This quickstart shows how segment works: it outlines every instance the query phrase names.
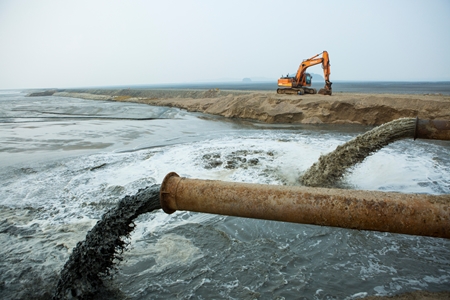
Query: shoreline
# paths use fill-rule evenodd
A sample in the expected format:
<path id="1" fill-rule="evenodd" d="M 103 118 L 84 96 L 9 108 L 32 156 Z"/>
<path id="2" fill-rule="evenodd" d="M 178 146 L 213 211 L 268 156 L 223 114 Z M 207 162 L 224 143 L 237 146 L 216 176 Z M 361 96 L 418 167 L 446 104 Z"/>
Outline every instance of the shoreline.
<path id="1" fill-rule="evenodd" d="M 253 120 L 266 123 L 277 124 L 352 124 L 377 126 L 399 118 L 408 117 L 418 117 L 422 119 L 437 119 L 450 120 L 450 95 L 432 94 L 380 94 L 358 93 L 335 93 L 331 96 L 317 95 L 291 95 L 277 94 L 273 91 L 221 90 L 217 89 L 201 90 L 173 90 L 113 89 L 85 89 L 79 90 L 51 91 L 53 96 L 81 98 L 91 100 L 102 100 L 140 103 L 157 106 L 166 106 L 179 108 L 192 112 L 198 112 L 232 118 Z M 41 96 L 43 93 L 37 93 L 28 96 Z"/>

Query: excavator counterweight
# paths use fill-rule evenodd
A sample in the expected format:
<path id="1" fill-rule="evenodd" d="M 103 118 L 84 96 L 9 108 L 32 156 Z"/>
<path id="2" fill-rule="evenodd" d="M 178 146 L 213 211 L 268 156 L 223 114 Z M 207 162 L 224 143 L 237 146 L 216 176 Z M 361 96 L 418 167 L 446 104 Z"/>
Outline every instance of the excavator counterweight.
<path id="1" fill-rule="evenodd" d="M 308 73 L 306 73 L 306 69 L 313 65 L 322 64 L 323 72 L 324 72 L 325 84 L 324 88 L 320 89 L 318 93 L 324 95 L 332 95 L 332 89 L 331 87 L 332 83 L 329 79 L 330 73 L 330 63 L 328 53 L 327 51 L 323 51 L 323 52 L 303 61 L 301 63 L 295 76 L 291 77 L 289 75 L 281 77 L 278 81 L 278 86 L 281 87 L 277 89 L 277 94 L 316 94 L 317 92 L 315 88 L 310 88 L 312 81 L 312 76 Z"/>

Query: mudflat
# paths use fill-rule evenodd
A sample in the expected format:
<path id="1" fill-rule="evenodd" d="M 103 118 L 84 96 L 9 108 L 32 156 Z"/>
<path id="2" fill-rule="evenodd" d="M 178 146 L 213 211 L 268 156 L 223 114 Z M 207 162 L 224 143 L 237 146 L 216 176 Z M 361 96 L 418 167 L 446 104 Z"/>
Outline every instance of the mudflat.
<path id="1" fill-rule="evenodd" d="M 274 91 L 239 91 L 212 89 L 208 90 L 173 90 L 103 89 L 93 90 L 67 90 L 54 93 L 55 96 L 63 96 L 97 100 L 127 101 L 159 106 L 167 106 L 180 108 L 193 112 L 199 112 L 233 118 L 249 119 L 269 123 L 318 124 L 345 124 L 378 125 L 403 117 L 417 117 L 421 119 L 450 119 L 450 95 L 434 94 L 373 94 L 351 93 L 334 93 L 331 97 L 317 94 L 297 95 L 288 95 L 278 94 Z"/>

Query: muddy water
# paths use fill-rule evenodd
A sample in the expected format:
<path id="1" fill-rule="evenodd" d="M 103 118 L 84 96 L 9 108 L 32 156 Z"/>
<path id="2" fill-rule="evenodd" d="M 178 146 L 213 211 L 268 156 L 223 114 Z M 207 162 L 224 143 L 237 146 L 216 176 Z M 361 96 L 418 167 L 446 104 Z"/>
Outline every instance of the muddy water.
<path id="1" fill-rule="evenodd" d="M 415 118 L 402 118 L 387 123 L 377 127 L 339 146 L 333 152 L 321 156 L 318 161 L 311 166 L 301 177 L 301 181 L 304 185 L 309 186 L 330 187 L 336 184 L 348 169 L 361 162 L 368 156 L 393 142 L 406 138 L 411 138 L 414 136 L 415 122 Z"/>
<path id="2" fill-rule="evenodd" d="M 153 184 L 160 184 L 166 174 L 173 171 L 184 177 L 267 184 L 298 184 L 298 178 L 321 156 L 370 129 L 351 126 L 298 126 L 274 125 L 240 122 L 166 108 L 156 108 L 134 104 L 52 97 L 29 98 L 17 94 L 0 96 L 0 238 L 0 299 L 50 299 L 54 293 L 61 271 L 76 247 L 107 211 L 115 208 L 121 199 Z M 181 212 L 170 215 L 156 210 L 136 217 L 129 238 L 123 237 L 128 249 L 121 254 L 122 261 L 114 260 L 115 269 L 113 278 L 102 278 L 104 286 L 116 288 L 118 293 L 107 298 L 144 299 L 297 299 L 355 299 L 368 295 L 393 295 L 415 290 L 446 291 L 450 285 L 450 244 L 448 240 L 392 234 Z M 443 142 L 404 139 L 384 147 L 355 166 L 351 173 L 346 172 L 341 181 L 355 189 L 391 191 L 407 193 L 450 194 L 450 144 Z"/>

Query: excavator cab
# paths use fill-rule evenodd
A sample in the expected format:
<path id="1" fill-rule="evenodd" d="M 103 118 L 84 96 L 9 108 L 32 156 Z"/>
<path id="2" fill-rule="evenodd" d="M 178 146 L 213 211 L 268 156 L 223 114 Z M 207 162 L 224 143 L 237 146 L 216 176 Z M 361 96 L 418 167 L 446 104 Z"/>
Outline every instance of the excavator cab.
<path id="1" fill-rule="evenodd" d="M 305 73 L 305 82 L 306 84 L 304 85 L 308 86 L 311 86 L 312 81 L 312 77 L 309 73 Z"/>

